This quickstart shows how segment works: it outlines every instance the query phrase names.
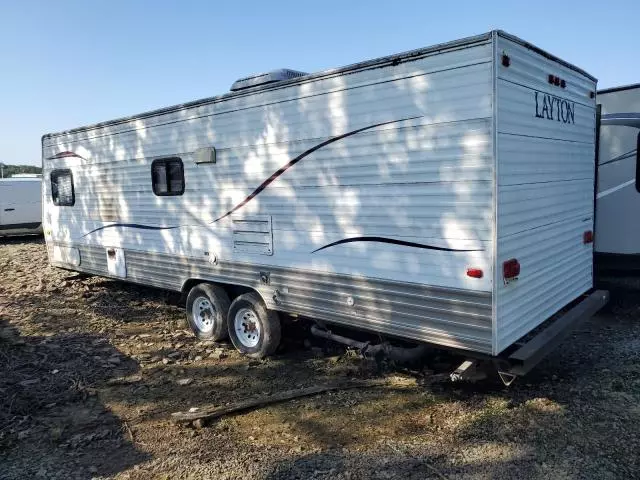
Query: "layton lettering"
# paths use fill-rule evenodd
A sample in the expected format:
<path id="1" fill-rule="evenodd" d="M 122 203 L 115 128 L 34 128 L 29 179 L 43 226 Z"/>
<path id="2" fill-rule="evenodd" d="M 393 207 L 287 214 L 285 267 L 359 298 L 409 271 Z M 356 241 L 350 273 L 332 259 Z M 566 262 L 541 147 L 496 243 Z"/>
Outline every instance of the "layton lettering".
<path id="1" fill-rule="evenodd" d="M 542 93 L 535 91 L 535 105 L 536 109 L 535 116 L 542 119 L 553 120 L 567 124 L 575 124 L 575 103 L 552 95 Z"/>

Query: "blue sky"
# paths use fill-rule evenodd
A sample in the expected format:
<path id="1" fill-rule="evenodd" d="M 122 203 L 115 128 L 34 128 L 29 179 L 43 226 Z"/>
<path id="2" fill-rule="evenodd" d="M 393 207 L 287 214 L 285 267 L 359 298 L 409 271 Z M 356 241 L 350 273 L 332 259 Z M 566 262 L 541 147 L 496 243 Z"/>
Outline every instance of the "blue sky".
<path id="1" fill-rule="evenodd" d="M 226 92 L 236 78 L 281 67 L 313 72 L 502 28 L 583 68 L 599 79 L 599 88 L 640 82 L 640 41 L 637 36 L 640 2 L 612 0 L 608 2 L 572 1 L 454 1 L 350 0 L 289 1 L 267 0 L 204 1 L 124 0 L 66 1 L 0 0 L 0 163 L 40 164 L 40 135 Z"/>

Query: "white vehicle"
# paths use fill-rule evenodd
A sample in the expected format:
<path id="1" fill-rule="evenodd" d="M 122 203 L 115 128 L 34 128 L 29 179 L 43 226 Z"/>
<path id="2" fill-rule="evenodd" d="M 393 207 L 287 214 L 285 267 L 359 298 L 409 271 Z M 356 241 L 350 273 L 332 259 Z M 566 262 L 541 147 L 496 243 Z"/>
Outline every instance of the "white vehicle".
<path id="1" fill-rule="evenodd" d="M 596 233 L 595 237 L 596 261 L 598 268 L 604 270 L 617 270 L 640 269 L 640 225 L 637 221 L 637 213 L 640 208 L 640 160 L 638 147 L 640 143 L 640 84 L 637 84 L 598 91 L 597 100 L 602 107 L 599 134 L 598 174 L 598 188 L 596 206 Z"/>
<path id="2" fill-rule="evenodd" d="M 42 206 L 41 177 L 24 177 L 19 175 L 4 179 L 0 179 L 0 236 L 35 234 L 42 234 Z"/>
<path id="3" fill-rule="evenodd" d="M 284 70 L 238 80 L 228 94 L 43 137 L 45 232 L 52 265 L 187 293 L 187 317 L 198 338 L 220 339 L 229 334 L 234 345 L 245 354 L 260 357 L 275 352 L 282 331 L 277 311 L 396 337 L 514 361 L 505 370 L 521 373 L 526 362 L 513 351 L 514 343 L 592 288 L 596 80 L 581 70 L 506 33 L 495 32 L 310 75 Z M 593 293 L 580 307 L 600 305 L 607 295 Z M 540 352 L 541 344 L 527 343 L 530 352 Z"/>
<path id="4" fill-rule="evenodd" d="M 18 174 L 13 174 L 10 178 L 14 179 L 19 178 L 32 178 L 30 179 L 36 178 L 40 179 L 42 178 L 42 174 L 32 173 L 22 173 Z"/>

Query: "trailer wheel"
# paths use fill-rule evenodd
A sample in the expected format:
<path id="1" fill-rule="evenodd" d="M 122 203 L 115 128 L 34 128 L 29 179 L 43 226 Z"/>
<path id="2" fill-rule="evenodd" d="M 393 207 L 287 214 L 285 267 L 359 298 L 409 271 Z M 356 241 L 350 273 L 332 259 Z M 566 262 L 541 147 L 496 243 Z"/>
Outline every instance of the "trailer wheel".
<path id="1" fill-rule="evenodd" d="M 187 320 L 196 337 L 202 340 L 209 340 L 218 341 L 227 338 L 228 333 L 227 324 L 227 319 L 230 303 L 228 295 L 221 287 L 206 283 L 202 283 L 193 287 L 189 292 L 186 304 Z"/>
<path id="2" fill-rule="evenodd" d="M 229 337 L 238 351 L 252 358 L 263 358 L 274 353 L 279 345 L 281 337 L 281 329 L 280 320 L 277 312 L 268 310 L 260 296 L 255 291 L 238 296 L 232 303 L 228 315 L 228 321 Z"/>

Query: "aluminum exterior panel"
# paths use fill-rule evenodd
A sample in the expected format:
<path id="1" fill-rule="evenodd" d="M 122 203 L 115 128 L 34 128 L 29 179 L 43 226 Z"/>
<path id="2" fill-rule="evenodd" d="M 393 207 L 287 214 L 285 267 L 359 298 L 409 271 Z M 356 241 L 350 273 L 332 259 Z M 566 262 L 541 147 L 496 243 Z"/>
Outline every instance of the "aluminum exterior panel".
<path id="1" fill-rule="evenodd" d="M 498 234 L 500 239 L 524 231 L 530 230 L 554 223 L 559 223 L 576 218 L 585 218 L 593 216 L 593 173 L 591 178 L 568 181 L 562 181 L 533 184 L 529 183 L 517 185 L 501 186 L 498 201 L 498 209 L 500 213 L 500 221 L 498 225 Z"/>
<path id="2" fill-rule="evenodd" d="M 48 242 L 77 245 L 84 260 L 79 269 L 104 274 L 105 246 L 124 248 L 128 281 L 178 290 L 186 279 L 194 277 L 256 287 L 271 307 L 392 335 L 485 352 L 491 352 L 491 284 L 493 215 L 492 48 L 486 41 L 401 62 L 263 90 L 93 128 L 44 138 L 45 173 L 59 166 L 73 170 L 77 204 L 69 208 L 44 207 Z M 272 220 L 272 255 L 233 250 L 233 218 L 249 218 L 269 215 Z M 152 192 L 150 166 L 154 158 L 180 156 L 184 164 L 185 190 L 184 195 L 156 197 Z M 195 164 L 197 150 L 212 146 L 216 148 L 216 163 Z M 466 270 L 472 266 L 488 272 L 482 279 L 467 277 Z M 259 269 L 268 269 L 272 279 L 270 285 L 259 284 Z M 345 291 L 355 299 L 355 309 L 345 303 Z M 45 199 L 51 195 L 49 182 L 45 182 Z M 218 269 L 207 261 L 216 258 Z"/>
<path id="3" fill-rule="evenodd" d="M 576 102 L 562 103 L 562 109 L 558 110 L 555 100 L 560 99 L 566 102 L 562 96 L 564 92 L 557 92 L 553 97 L 553 108 L 544 109 L 544 99 L 550 97 L 544 97 L 534 89 L 500 80 L 498 89 L 500 97 L 498 104 L 500 123 L 498 133 L 578 142 L 593 145 L 595 118 L 595 103 L 592 99 L 590 107 Z M 538 94 L 536 106 L 536 92 Z"/>
<path id="4" fill-rule="evenodd" d="M 568 222 L 555 223 L 538 229 L 535 233 L 535 244 L 531 243 L 531 232 L 526 231 L 498 241 L 498 265 L 511 258 L 517 258 L 521 266 L 521 276 L 514 283 L 507 285 L 498 285 L 499 340 L 499 350 L 506 348 L 593 286 L 592 265 L 592 244 L 583 244 L 583 232 L 592 228 L 592 219 L 583 220 L 578 218 Z"/>
<path id="5" fill-rule="evenodd" d="M 496 59 L 498 72 L 497 91 L 498 122 L 497 131 L 497 250 L 495 262 L 495 328 L 494 355 L 499 353 L 593 286 L 592 244 L 583 244 L 583 232 L 593 229 L 595 101 L 589 95 L 595 88 L 595 81 L 579 72 L 506 38 L 499 38 Z M 516 258 L 521 267 L 518 279 L 505 282 L 502 276 L 503 261 Z M 549 73 L 566 81 L 566 88 L 548 84 Z M 500 61 L 504 51 L 511 59 L 507 68 Z"/>
<path id="6" fill-rule="evenodd" d="M 56 139 L 55 143 L 44 144 L 45 158 L 66 151 L 79 151 L 85 158 L 116 160 L 170 155 L 176 152 L 192 152 L 202 147 L 212 145 L 219 149 L 230 148 L 268 146 L 274 143 L 287 143 L 315 139 L 323 139 L 372 125 L 408 118 L 406 124 L 381 126 L 380 130 L 410 125 L 413 117 L 423 124 L 435 124 L 490 116 L 490 58 L 486 62 L 391 81 L 384 73 L 392 68 L 370 73 L 369 84 L 355 89 L 348 88 L 352 77 L 345 77 L 342 90 L 325 93 L 319 88 L 313 88 L 308 98 L 300 98 L 263 104 L 258 98 L 254 99 L 256 104 L 239 110 L 231 107 L 225 111 L 204 116 L 190 117 L 188 113 L 177 114 L 158 125 L 113 133 L 107 132 L 89 137 L 85 133 L 69 134 Z"/>
<path id="7" fill-rule="evenodd" d="M 231 104 L 241 109 L 254 100 L 256 93 L 268 93 L 269 99 L 284 100 L 296 99 L 309 92 L 315 85 L 319 85 L 327 91 L 340 88 L 343 76 L 354 78 L 353 74 L 393 66 L 396 73 L 391 79 L 405 77 L 407 72 L 416 73 L 414 62 L 430 57 L 427 67 L 418 71 L 425 73 L 440 70 L 444 67 L 454 68 L 476 62 L 478 58 L 472 47 L 476 46 L 489 45 L 492 34 L 489 33 L 468 38 L 358 63 L 348 66 L 307 75 L 303 77 L 271 85 L 265 89 L 235 92 L 160 109 L 133 116 L 100 123 L 63 132 L 47 134 L 43 138 L 44 144 L 48 146 L 51 139 L 70 134 L 86 133 L 109 127 L 116 127 L 106 131 L 109 135 L 128 129 L 155 125 L 164 121 L 176 112 L 191 112 L 195 115 L 206 115 L 215 104 L 229 105 L 232 100 L 240 103 Z M 361 85 L 362 74 L 349 85 L 356 87 Z M 491 56 L 489 47 L 486 55 Z"/>
<path id="8" fill-rule="evenodd" d="M 193 254 L 206 244 L 221 258 L 249 262 L 257 260 L 250 252 L 233 252 L 229 211 L 241 216 L 271 215 L 273 220 L 273 266 L 285 266 L 295 261 L 296 268 L 401 280 L 409 275 L 413 281 L 455 288 L 491 290 L 491 278 L 471 279 L 465 275 L 467 266 L 489 269 L 492 195 L 490 47 L 482 45 L 440 56 L 427 57 L 404 65 L 356 73 L 344 78 L 344 90 L 322 94 L 324 86 L 307 84 L 310 96 L 264 106 L 261 97 L 275 92 L 257 92 L 253 99 L 245 98 L 246 108 L 221 115 L 193 119 L 190 111 L 176 112 L 170 122 L 147 128 L 87 138 L 87 131 L 59 136 L 55 147 L 45 147 L 45 157 L 69 150 L 81 156 L 44 161 L 48 168 L 63 165 L 73 169 L 77 202 L 73 209 L 46 209 L 51 223 L 74 227 L 57 229 L 53 235 L 56 240 L 136 248 L 143 243 L 151 251 Z M 185 195 L 178 197 L 157 197 L 152 194 L 149 168 L 154 158 L 184 153 Z M 213 142 L 217 150 L 216 164 L 194 164 L 194 151 Z M 312 255 L 317 249 L 354 238 L 365 238 L 362 242 L 341 243 Z M 260 187 L 261 192 L 237 210 L 233 209 Z M 397 243 L 370 242 L 371 237 Z M 217 145 L 217 139 L 227 138 L 228 144 Z M 290 169 L 280 170 L 302 156 Z M 45 196 L 51 195 L 47 181 Z"/>
<path id="9" fill-rule="evenodd" d="M 509 82 L 525 86 L 538 91 L 561 96 L 589 107 L 593 104 L 593 100 L 590 96 L 591 91 L 595 93 L 595 83 L 593 79 L 579 73 L 565 65 L 559 63 L 550 58 L 545 57 L 521 44 L 512 42 L 504 38 L 500 38 L 498 44 L 500 54 L 507 54 L 511 61 L 509 68 L 499 68 L 498 77 Z M 567 86 L 563 88 L 549 83 L 549 73 L 565 80 Z"/>
<path id="10" fill-rule="evenodd" d="M 498 181 L 500 185 L 519 185 L 523 184 L 578 180 L 587 180 L 593 176 L 593 167 L 584 161 L 585 156 L 592 156 L 592 145 L 588 143 L 564 142 L 550 142 L 544 138 L 527 137 L 511 135 L 500 135 L 498 144 L 500 161 Z M 535 156 L 536 162 L 528 161 Z"/>

